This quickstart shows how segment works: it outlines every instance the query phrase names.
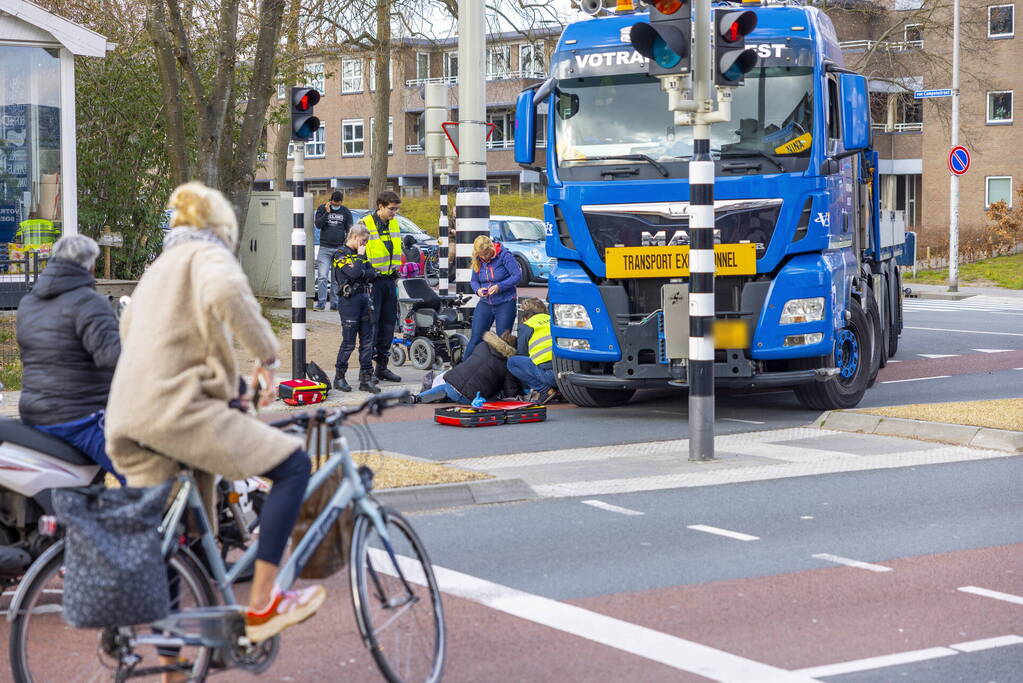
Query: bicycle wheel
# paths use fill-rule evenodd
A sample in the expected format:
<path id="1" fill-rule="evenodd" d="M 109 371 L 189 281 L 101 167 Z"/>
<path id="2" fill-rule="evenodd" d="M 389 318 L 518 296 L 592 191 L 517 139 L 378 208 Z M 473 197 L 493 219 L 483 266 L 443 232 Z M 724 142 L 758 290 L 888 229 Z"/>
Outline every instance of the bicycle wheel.
<path id="1" fill-rule="evenodd" d="M 66 624 L 62 618 L 63 572 L 64 555 L 62 550 L 50 560 L 29 586 L 19 612 L 11 626 L 9 653 L 15 683 L 38 683 L 52 681 L 96 682 L 113 679 L 118 663 L 106 650 L 114 632 L 110 629 L 75 629 Z M 216 602 L 209 581 L 193 559 L 183 552 L 176 552 L 170 557 L 168 574 L 171 585 L 172 606 L 175 610 L 211 606 Z M 203 681 L 209 668 L 212 651 L 208 648 L 183 648 L 177 655 L 187 661 L 183 666 L 189 681 Z M 140 658 L 135 671 L 160 666 L 156 648 L 145 647 L 133 653 Z M 132 632 L 150 632 L 147 626 L 123 629 Z M 161 677 L 157 674 L 140 680 L 157 681 Z"/>
<path id="2" fill-rule="evenodd" d="M 371 519 L 365 515 L 358 516 L 354 528 L 350 569 L 353 601 L 362 637 L 386 679 L 392 683 L 415 683 L 440 681 L 445 655 L 445 632 L 441 597 L 426 550 L 409 523 L 396 511 L 381 507 L 380 512 L 384 520 L 392 554 Z"/>

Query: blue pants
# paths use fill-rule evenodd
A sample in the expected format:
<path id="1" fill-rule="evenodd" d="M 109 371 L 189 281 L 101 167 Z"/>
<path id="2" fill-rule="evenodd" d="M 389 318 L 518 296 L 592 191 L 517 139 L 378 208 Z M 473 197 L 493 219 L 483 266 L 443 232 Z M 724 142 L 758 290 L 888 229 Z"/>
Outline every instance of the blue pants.
<path id="1" fill-rule="evenodd" d="M 479 301 L 472 315 L 472 326 L 471 337 L 462 358 L 469 358 L 475 346 L 482 341 L 484 333 L 489 330 L 496 320 L 496 331 L 498 335 L 511 330 L 515 321 L 518 301 L 514 298 L 495 306 L 483 300 Z"/>
<path id="2" fill-rule="evenodd" d="M 97 464 L 105 471 L 114 475 L 123 486 L 126 482 L 125 478 L 117 473 L 105 451 L 105 410 L 100 410 L 86 417 L 70 422 L 51 425 L 34 425 L 36 429 L 52 435 L 63 440 L 81 451 Z"/>
<path id="3" fill-rule="evenodd" d="M 306 452 L 300 448 L 275 467 L 262 475 L 274 482 L 260 512 L 260 533 L 256 558 L 278 566 L 282 557 L 298 517 L 310 477 L 311 467 L 310 459 Z"/>
<path id="4" fill-rule="evenodd" d="M 342 328 L 342 340 L 336 360 L 335 375 L 343 378 L 347 370 L 349 359 L 355 348 L 357 337 L 359 346 L 359 364 L 361 375 L 369 376 L 372 372 L 372 363 L 376 342 L 376 334 L 373 323 L 373 310 L 369 293 L 359 293 L 348 298 L 340 297 L 338 301 Z"/>
<path id="5" fill-rule="evenodd" d="M 546 391 L 555 387 L 555 377 L 552 369 L 538 366 L 527 356 L 511 356 L 507 362 L 507 367 L 510 373 L 518 379 L 526 386 L 535 391 Z"/>
<path id="6" fill-rule="evenodd" d="M 419 394 L 420 399 L 425 397 L 428 399 L 445 394 L 449 400 L 456 403 L 469 404 L 471 400 L 460 393 L 451 385 L 447 383 L 443 383 Z"/>

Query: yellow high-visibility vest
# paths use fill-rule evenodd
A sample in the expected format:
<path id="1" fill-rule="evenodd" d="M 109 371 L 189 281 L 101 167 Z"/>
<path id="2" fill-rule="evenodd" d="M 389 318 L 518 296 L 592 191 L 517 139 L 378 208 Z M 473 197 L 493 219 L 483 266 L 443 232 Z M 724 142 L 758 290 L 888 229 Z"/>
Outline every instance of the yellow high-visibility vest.
<path id="1" fill-rule="evenodd" d="M 401 265 L 402 249 L 399 222 L 394 217 L 388 222 L 386 235 L 381 236 L 378 232 L 374 214 L 370 212 L 362 220 L 369 232 L 369 240 L 366 246 L 366 257 L 370 264 L 381 274 L 389 274 L 396 273 Z M 391 254 L 388 251 L 385 240 L 389 240 L 391 244 Z"/>
<path id="2" fill-rule="evenodd" d="M 551 333 L 550 316 L 546 314 L 535 314 L 525 321 L 525 324 L 533 329 L 528 342 L 528 355 L 536 366 L 551 361 L 553 357 L 553 346 Z"/>

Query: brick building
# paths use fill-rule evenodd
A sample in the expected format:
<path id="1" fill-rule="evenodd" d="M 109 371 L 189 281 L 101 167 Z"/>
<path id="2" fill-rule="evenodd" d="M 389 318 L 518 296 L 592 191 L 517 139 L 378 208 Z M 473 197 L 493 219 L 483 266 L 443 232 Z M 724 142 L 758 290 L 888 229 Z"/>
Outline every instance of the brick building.
<path id="1" fill-rule="evenodd" d="M 372 136 L 374 83 L 372 54 L 352 52 L 334 56 L 306 60 L 306 73 L 321 74 L 309 83 L 324 93 L 315 111 L 322 124 L 314 139 L 306 143 L 305 170 L 308 191 L 326 191 L 330 186 L 365 191 L 369 182 Z M 450 84 L 451 121 L 458 119 L 457 102 L 458 48 L 456 39 L 433 41 L 405 39 L 393 53 L 391 65 L 390 125 L 388 186 L 409 196 L 423 193 L 428 184 L 427 161 L 424 152 L 424 84 L 440 82 Z M 488 35 L 486 47 L 486 119 L 495 126 L 487 145 L 488 180 L 491 193 L 519 191 L 520 170 L 513 157 L 515 99 L 521 90 L 545 78 L 550 56 L 561 29 L 557 27 L 530 32 L 528 40 L 519 32 Z M 273 172 L 269 154 L 264 167 L 256 174 L 256 189 L 269 189 Z M 268 127 L 269 149 L 273 150 L 274 127 Z M 285 95 L 283 86 L 277 93 L 282 100 Z"/>

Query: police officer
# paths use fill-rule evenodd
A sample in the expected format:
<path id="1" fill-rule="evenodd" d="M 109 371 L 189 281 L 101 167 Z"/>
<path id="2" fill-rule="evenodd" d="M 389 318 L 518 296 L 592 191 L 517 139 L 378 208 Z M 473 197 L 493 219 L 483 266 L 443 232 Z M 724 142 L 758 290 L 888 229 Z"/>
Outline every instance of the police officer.
<path id="1" fill-rule="evenodd" d="M 343 198 L 343 191 L 333 191 L 330 201 L 318 207 L 314 217 L 314 226 L 319 232 L 319 239 L 316 257 L 316 300 L 313 307 L 317 310 L 323 310 L 328 303 L 336 309 L 338 308 L 336 293 L 330 286 L 332 266 L 335 253 L 342 245 L 353 223 L 353 217 L 349 209 L 342 204 Z"/>
<path id="2" fill-rule="evenodd" d="M 359 390 L 374 393 L 380 392 L 373 378 L 372 358 L 374 350 L 375 336 L 371 292 L 377 273 L 367 260 L 366 253 L 369 232 L 363 224 L 358 223 L 349 230 L 346 243 L 336 250 L 332 268 L 333 283 L 338 295 L 338 306 L 342 327 L 342 340 L 336 360 L 336 370 L 333 385 L 336 390 L 348 392 L 353 389 L 345 378 L 349 359 L 356 345 L 356 336 L 359 343 Z"/>
<path id="3" fill-rule="evenodd" d="M 401 264 L 402 245 L 397 215 L 402 201 L 394 191 L 382 191 L 376 200 L 376 211 L 366 216 L 360 221 L 369 232 L 369 240 L 366 247 L 366 257 L 378 276 L 372 289 L 373 312 L 376 335 L 375 355 L 376 365 L 375 376 L 377 380 L 400 382 L 402 378 L 387 368 L 398 312 L 396 282 Z"/>

